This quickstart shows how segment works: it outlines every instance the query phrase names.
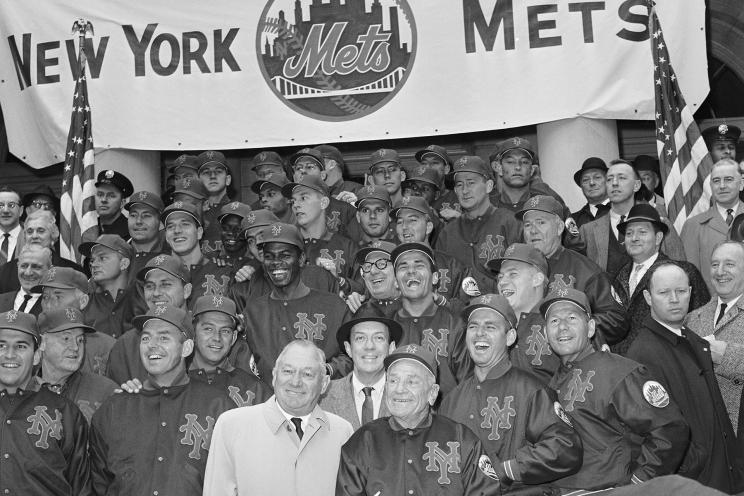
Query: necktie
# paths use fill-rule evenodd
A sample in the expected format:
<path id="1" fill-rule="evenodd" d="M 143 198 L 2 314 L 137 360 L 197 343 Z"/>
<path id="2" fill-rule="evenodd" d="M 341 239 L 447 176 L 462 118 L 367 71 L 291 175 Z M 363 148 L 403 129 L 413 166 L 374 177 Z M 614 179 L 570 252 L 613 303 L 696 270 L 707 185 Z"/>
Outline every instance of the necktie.
<path id="1" fill-rule="evenodd" d="M 298 436 L 300 440 L 302 440 L 304 433 L 301 426 L 302 422 L 302 419 L 297 417 L 292 417 L 291 421 L 294 425 L 296 429 L 297 436 Z"/>
<path id="2" fill-rule="evenodd" d="M 643 263 L 635 266 L 629 280 L 629 292 L 631 296 L 632 296 L 638 284 L 639 280 L 639 276 L 640 272 L 643 267 Z"/>
<path id="3" fill-rule="evenodd" d="M 10 234 L 6 232 L 7 233 L 3 233 L 3 240 L 0 246 L 0 264 L 3 264 L 7 262 L 9 257 L 8 251 L 9 249 L 9 240 Z"/>
<path id="4" fill-rule="evenodd" d="M 733 215 L 733 209 L 727 209 L 726 211 L 727 215 L 726 220 L 727 225 L 730 226 L 732 223 L 734 218 Z"/>
<path id="5" fill-rule="evenodd" d="M 624 234 L 620 233 L 618 229 L 617 235 L 618 233 L 618 242 L 622 244 L 623 242 L 624 244 Z M 626 217 L 625 215 L 621 215 L 618 224 L 622 223 L 624 222 Z"/>
<path id="6" fill-rule="evenodd" d="M 362 407 L 361 424 L 363 425 L 373 420 L 373 409 L 372 392 L 375 388 L 367 386 L 362 389 L 364 393 L 365 397 Z"/>
<path id="7" fill-rule="evenodd" d="M 23 312 L 25 312 L 29 302 L 32 297 L 32 295 L 27 293 L 23 295 L 23 297 L 24 301 L 22 303 L 18 310 L 18 311 Z"/>
<path id="8" fill-rule="evenodd" d="M 720 308 L 719 314 L 716 320 L 715 325 L 718 325 L 719 321 L 720 322 L 724 315 L 727 307 L 727 303 L 723 303 L 722 301 Z"/>

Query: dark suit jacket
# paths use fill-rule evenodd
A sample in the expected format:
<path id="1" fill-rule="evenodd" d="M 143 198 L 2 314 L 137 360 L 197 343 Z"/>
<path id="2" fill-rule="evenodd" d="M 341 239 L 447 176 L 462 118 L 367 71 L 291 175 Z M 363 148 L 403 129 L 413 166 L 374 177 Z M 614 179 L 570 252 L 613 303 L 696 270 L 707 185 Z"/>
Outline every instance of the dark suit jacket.
<path id="1" fill-rule="evenodd" d="M 614 352 L 624 355 L 627 350 L 638 335 L 640 328 L 645 320 L 650 314 L 650 309 L 644 297 L 643 292 L 648 286 L 648 282 L 653 271 L 657 266 L 672 260 L 661 251 L 656 260 L 639 281 L 632 295 L 629 295 L 629 281 L 633 263 L 626 264 L 620 271 L 613 282 L 613 288 L 621 303 L 626 308 L 630 321 L 630 329 L 625 339 L 613 347 Z M 707 304 L 711 297 L 704 279 L 694 264 L 684 261 L 673 261 L 687 273 L 692 289 L 688 312 Z"/>
<path id="2" fill-rule="evenodd" d="M 346 376 L 339 379 L 332 380 L 324 396 L 321 397 L 319 405 L 323 410 L 333 413 L 350 422 L 355 431 L 361 427 L 361 423 L 357 413 L 352 384 L 352 372 Z M 387 408 L 385 399 L 385 392 L 383 392 L 382 402 L 380 406 L 379 418 L 391 416 Z"/>
<path id="3" fill-rule="evenodd" d="M 0 266 L 0 293 L 10 292 L 20 290 L 20 284 L 18 278 L 18 259 L 16 258 Z M 84 273 L 83 267 L 76 263 L 61 257 L 56 251 L 52 251 L 52 266 L 69 267 Z M 20 253 L 17 249 L 15 253 Z"/>
<path id="4" fill-rule="evenodd" d="M 589 204 L 587 203 L 579 210 L 571 214 L 571 215 L 579 228 L 583 225 L 588 223 L 598 218 L 603 216 L 609 212 L 609 205 L 601 205 L 597 212 L 597 218 L 592 213 Z"/>
<path id="5" fill-rule="evenodd" d="M 0 312 L 6 312 L 14 309 L 14 304 L 18 291 L 13 291 L 0 294 Z M 41 303 L 41 298 L 39 298 L 30 310 L 26 309 L 26 313 L 30 313 L 35 316 L 38 317 L 42 310 Z"/>

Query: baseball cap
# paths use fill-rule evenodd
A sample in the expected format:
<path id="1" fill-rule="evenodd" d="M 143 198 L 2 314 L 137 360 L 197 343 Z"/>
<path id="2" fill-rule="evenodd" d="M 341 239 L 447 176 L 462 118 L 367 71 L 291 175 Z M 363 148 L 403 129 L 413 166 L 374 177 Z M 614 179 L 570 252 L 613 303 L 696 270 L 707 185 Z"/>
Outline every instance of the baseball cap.
<path id="1" fill-rule="evenodd" d="M 249 205 L 239 202 L 235 201 L 226 204 L 221 207 L 221 213 L 217 218 L 218 222 L 222 222 L 228 215 L 234 215 L 238 217 L 242 220 L 253 210 Z"/>
<path id="2" fill-rule="evenodd" d="M 411 177 L 402 182 L 403 189 L 413 182 L 422 182 L 427 183 L 433 186 L 437 189 L 440 189 L 441 178 L 438 172 L 434 169 L 423 166 L 419 166 L 414 169 Z"/>
<path id="3" fill-rule="evenodd" d="M 472 312 L 479 309 L 486 308 L 493 310 L 500 314 L 512 328 L 517 328 L 517 319 L 514 311 L 505 297 L 499 294 L 485 294 L 472 299 L 469 304 L 461 313 L 462 318 L 467 321 Z"/>
<path id="4" fill-rule="evenodd" d="M 325 196 L 329 196 L 329 187 L 320 176 L 308 175 L 304 175 L 299 182 L 291 182 L 282 187 L 282 192 L 283 196 L 292 199 L 292 194 L 297 187 L 305 187 L 318 192 Z"/>
<path id="5" fill-rule="evenodd" d="M 649 222 L 653 224 L 665 234 L 669 232 L 669 227 L 662 221 L 659 213 L 654 207 L 649 204 L 644 203 L 640 203 L 635 205 L 631 208 L 625 221 L 618 224 L 617 226 L 618 232 L 624 235 L 629 224 L 633 222 Z"/>
<path id="6" fill-rule="evenodd" d="M 133 247 L 117 234 L 103 234 L 98 237 L 95 242 L 89 242 L 81 243 L 79 247 L 80 253 L 87 257 L 89 257 L 94 247 L 100 245 L 110 249 L 119 253 L 126 258 L 130 259 L 133 258 Z"/>
<path id="7" fill-rule="evenodd" d="M 5 329 L 9 329 L 23 332 L 32 336 L 38 344 L 40 337 L 37 326 L 37 320 L 34 315 L 14 310 L 11 310 L 6 312 L 0 313 L 0 330 Z"/>
<path id="8" fill-rule="evenodd" d="M 461 157 L 455 161 L 452 174 L 453 178 L 457 173 L 466 172 L 472 172 L 483 176 L 487 179 L 493 179 L 491 168 L 484 160 L 477 156 L 466 156 Z"/>
<path id="9" fill-rule="evenodd" d="M 557 215 L 562 220 L 564 220 L 564 207 L 558 200 L 551 196 L 547 195 L 537 195 L 528 199 L 524 204 L 521 210 L 515 213 L 516 220 L 522 221 L 526 212 L 533 210 L 541 211 Z"/>
<path id="10" fill-rule="evenodd" d="M 147 322 L 151 320 L 161 320 L 169 323 L 175 326 L 184 334 L 189 337 L 193 337 L 193 329 L 191 323 L 190 313 L 180 308 L 170 305 L 157 305 L 148 310 L 147 314 L 135 316 L 132 321 L 133 325 L 140 331 L 142 331 Z"/>
<path id="11" fill-rule="evenodd" d="M 322 144 L 315 147 L 315 150 L 321 153 L 322 157 L 326 159 L 331 159 L 335 161 L 339 166 L 344 167 L 345 161 L 339 149 L 334 146 L 327 144 Z"/>
<path id="12" fill-rule="evenodd" d="M 428 145 L 425 149 L 417 151 L 415 154 L 415 159 L 420 163 L 426 155 L 434 155 L 438 157 L 443 160 L 447 164 L 452 165 L 452 161 L 447 152 L 445 148 L 437 145 Z"/>
<path id="13" fill-rule="evenodd" d="M 567 301 L 572 303 L 579 307 L 584 312 L 588 315 L 591 315 L 590 307 L 587 296 L 584 293 L 573 288 L 556 288 L 549 293 L 540 304 L 539 309 L 541 314 L 545 319 L 550 306 L 561 301 Z"/>
<path id="14" fill-rule="evenodd" d="M 362 248 L 357 251 L 355 257 L 355 262 L 362 263 L 365 261 L 368 255 L 375 252 L 379 252 L 387 254 L 389 256 L 395 248 L 397 244 L 387 241 L 379 240 L 375 240 L 369 245 Z"/>
<path id="15" fill-rule="evenodd" d="M 176 187 L 174 191 L 174 195 L 179 194 L 184 194 L 192 197 L 198 200 L 204 200 L 208 197 L 208 193 L 202 181 L 197 178 L 192 178 L 185 178 L 177 182 Z"/>
<path id="16" fill-rule="evenodd" d="M 290 158 L 290 163 L 293 167 L 298 160 L 303 157 L 307 157 L 311 159 L 318 164 L 321 170 L 325 170 L 325 165 L 322 153 L 316 149 L 310 148 L 304 148 L 293 154 Z"/>
<path id="17" fill-rule="evenodd" d="M 581 167 L 578 171 L 573 174 L 574 182 L 579 186 L 581 186 L 581 178 L 584 172 L 591 170 L 598 170 L 602 171 L 606 173 L 608 168 L 604 160 L 600 158 L 596 157 L 589 157 L 583 162 Z"/>
<path id="18" fill-rule="evenodd" d="M 408 344 L 397 348 L 383 360 L 386 372 L 395 362 L 402 360 L 413 360 L 423 365 L 436 379 L 438 368 L 435 356 L 428 349 L 416 344 Z"/>
<path id="19" fill-rule="evenodd" d="M 352 328 L 358 324 L 366 322 L 378 322 L 383 324 L 388 328 L 390 342 L 399 342 L 402 337 L 403 332 L 402 327 L 399 323 L 394 320 L 383 317 L 370 311 L 369 315 L 363 315 L 343 323 L 338 329 L 336 337 L 340 350 L 345 350 L 344 342 L 349 342 Z"/>
<path id="20" fill-rule="evenodd" d="M 67 307 L 41 312 L 38 317 L 38 330 L 40 334 L 53 333 L 61 332 L 66 330 L 78 328 L 89 334 L 97 331 L 94 328 L 84 323 L 84 317 L 82 313 L 79 309 L 72 307 Z"/>
<path id="21" fill-rule="evenodd" d="M 436 262 L 435 262 L 432 249 L 428 245 L 417 242 L 411 242 L 409 243 L 404 243 L 397 246 L 391 253 L 391 258 L 394 264 L 395 265 L 399 257 L 408 252 L 417 251 L 422 253 L 428 257 L 434 267 L 436 267 Z"/>
<path id="22" fill-rule="evenodd" d="M 262 228 L 260 238 L 259 245 L 272 242 L 286 243 L 297 247 L 304 251 L 304 242 L 299 230 L 295 225 L 279 222 L 277 222 Z"/>
<path id="23" fill-rule="evenodd" d="M 232 318 L 234 323 L 237 325 L 238 321 L 236 316 L 238 312 L 234 301 L 226 296 L 216 295 L 205 295 L 200 297 L 196 300 L 194 308 L 192 312 L 195 323 L 196 317 L 201 314 L 207 312 L 220 312 Z"/>
<path id="24" fill-rule="evenodd" d="M 161 214 L 161 220 L 165 225 L 169 216 L 175 213 L 182 212 L 187 214 L 192 217 L 198 226 L 202 226 L 202 211 L 191 203 L 182 201 L 176 201 L 166 207 Z"/>
<path id="25" fill-rule="evenodd" d="M 370 185 L 366 185 L 356 192 L 357 199 L 354 206 L 358 209 L 363 205 L 365 201 L 373 200 L 378 200 L 384 202 L 390 207 L 392 203 L 390 196 L 386 189 L 382 186 Z"/>
<path id="26" fill-rule="evenodd" d="M 97 187 L 103 184 L 113 185 L 121 191 L 123 199 L 129 197 L 133 191 L 133 186 L 130 180 L 122 174 L 113 170 L 104 170 L 99 173 L 95 185 Z"/>
<path id="27" fill-rule="evenodd" d="M 128 212 L 134 204 L 139 204 L 147 205 L 160 214 L 164 208 L 164 204 L 160 196 L 148 191 L 140 191 L 132 194 L 128 202 L 124 207 Z"/>
<path id="28" fill-rule="evenodd" d="M 284 167 L 284 164 L 279 154 L 273 151 L 262 151 L 254 157 L 253 162 L 252 169 L 264 165 L 274 165 L 280 167 Z"/>
<path id="29" fill-rule="evenodd" d="M 226 158 L 222 152 L 216 151 L 210 151 L 212 150 L 203 152 L 197 156 L 198 171 L 201 172 L 202 168 L 211 165 L 218 165 L 222 167 L 229 173 L 230 171 L 229 167 L 228 167 Z"/>
<path id="30" fill-rule="evenodd" d="M 180 279 L 185 283 L 190 282 L 190 273 L 184 264 L 174 256 L 165 254 L 160 254 L 150 259 L 143 268 L 139 270 L 136 276 L 139 281 L 144 281 L 151 270 L 159 269 L 172 275 Z"/>
<path id="31" fill-rule="evenodd" d="M 397 151 L 390 149 L 386 149 L 382 148 L 384 149 L 379 149 L 374 152 L 371 157 L 371 164 L 369 170 L 373 169 L 377 164 L 385 162 L 393 162 L 399 165 L 401 164 Z"/>
<path id="32" fill-rule="evenodd" d="M 281 190 L 282 188 L 290 183 L 289 179 L 283 174 L 272 174 L 270 178 L 265 180 L 258 180 L 254 182 L 251 186 L 251 190 L 256 194 L 260 194 L 261 190 L 267 185 L 272 185 Z"/>
<path id="33" fill-rule="evenodd" d="M 247 236 L 249 230 L 264 227 L 280 221 L 273 212 L 265 209 L 261 209 L 259 210 L 254 210 L 248 213 L 241 223 L 241 228 L 244 232 L 244 235 Z"/>
<path id="34" fill-rule="evenodd" d="M 390 218 L 396 218 L 401 210 L 408 209 L 416 211 L 422 214 L 431 214 L 431 208 L 423 197 L 413 196 L 404 196 L 390 212 Z"/>
<path id="35" fill-rule="evenodd" d="M 502 257 L 490 260 L 486 264 L 489 269 L 494 273 L 498 273 L 504 261 L 511 260 L 527 263 L 533 265 L 545 275 L 549 276 L 549 265 L 545 256 L 537 249 L 530 245 L 522 243 L 512 243 L 505 251 Z"/>
<path id="36" fill-rule="evenodd" d="M 500 160 L 503 154 L 511 150 L 518 149 L 527 153 L 532 159 L 534 161 L 536 154 L 535 150 L 531 143 L 526 139 L 519 137 L 515 137 L 503 141 L 498 144 L 494 153 L 490 155 L 489 161 Z"/>
<path id="37" fill-rule="evenodd" d="M 88 282 L 85 274 L 71 267 L 64 267 L 52 266 L 46 273 L 39 284 L 31 289 L 31 292 L 37 293 L 41 293 L 44 287 L 63 289 L 77 289 L 87 294 L 89 291 Z"/>
<path id="38" fill-rule="evenodd" d="M 175 160 L 167 170 L 171 173 L 175 172 L 178 168 L 188 168 L 198 172 L 198 161 L 196 156 L 187 154 L 183 154 L 178 157 Z"/>

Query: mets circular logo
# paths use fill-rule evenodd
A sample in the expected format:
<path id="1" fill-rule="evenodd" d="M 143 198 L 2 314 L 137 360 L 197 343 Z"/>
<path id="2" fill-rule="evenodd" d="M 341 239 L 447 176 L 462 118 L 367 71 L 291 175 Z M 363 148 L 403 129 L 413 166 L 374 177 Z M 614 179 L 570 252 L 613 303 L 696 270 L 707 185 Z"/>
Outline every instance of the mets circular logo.
<path id="1" fill-rule="evenodd" d="M 330 121 L 344 121 L 356 119 L 372 113 L 388 103 L 404 85 L 413 66 L 417 45 L 416 25 L 408 0 L 269 0 L 259 20 L 256 38 L 258 61 L 265 79 L 275 94 L 292 109 L 314 119 Z"/>

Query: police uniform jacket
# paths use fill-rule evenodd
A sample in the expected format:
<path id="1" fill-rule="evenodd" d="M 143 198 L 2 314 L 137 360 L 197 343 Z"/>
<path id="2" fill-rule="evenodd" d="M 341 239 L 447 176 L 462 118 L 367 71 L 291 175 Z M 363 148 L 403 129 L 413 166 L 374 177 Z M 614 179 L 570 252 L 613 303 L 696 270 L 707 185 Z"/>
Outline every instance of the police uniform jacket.
<path id="1" fill-rule="evenodd" d="M 228 362 L 224 368 L 217 367 L 215 371 L 211 372 L 196 368 L 190 368 L 188 373 L 191 380 L 203 382 L 222 391 L 234 402 L 237 407 L 249 406 L 262 403 L 273 395 L 273 389 L 250 372 L 233 366 Z"/>
<path id="2" fill-rule="evenodd" d="M 475 496 L 501 494 L 499 482 L 495 478 L 491 462 L 480 441 L 470 429 L 441 415 L 429 414 L 417 428 L 405 429 L 392 417 L 380 418 L 361 427 L 342 448 L 336 488 L 336 496 L 376 495 L 456 495 Z"/>
<path id="3" fill-rule="evenodd" d="M 96 494 L 111 496 L 153 495 L 164 496 L 201 496 L 210 439 L 215 423 L 220 414 L 235 406 L 223 391 L 198 381 L 189 381 L 185 373 L 171 386 L 159 387 L 147 379 L 142 390 L 136 394 L 122 393 L 109 397 L 94 415 L 91 425 L 90 450 L 92 477 Z"/>
<path id="4" fill-rule="evenodd" d="M 445 397 L 440 408 L 439 413 L 467 426 L 479 437 L 487 453 L 494 462 L 496 471 L 502 481 L 506 480 L 517 481 L 511 488 L 515 489 L 524 484 L 533 485 L 547 483 L 577 472 L 582 464 L 582 443 L 557 399 L 556 393 L 529 373 L 512 366 L 508 358 L 504 357 L 489 372 L 485 380 L 481 382 L 475 377 L 468 378 Z"/>
<path id="5" fill-rule="evenodd" d="M 674 473 L 679 467 L 689 442 L 689 428 L 676 405 L 665 390 L 651 375 L 643 365 L 615 354 L 595 351 L 589 345 L 575 361 L 562 364 L 549 385 L 557 391 L 558 398 L 582 439 L 584 452 L 582 468 L 578 473 L 555 482 L 559 487 L 577 489 L 597 489 L 632 483 L 640 483 L 658 476 Z"/>
<path id="6" fill-rule="evenodd" d="M 593 317 L 597 324 L 597 328 L 610 345 L 616 343 L 624 338 L 628 331 L 627 315 L 621 304 L 613 297 L 611 280 L 608 274 L 588 258 L 575 251 L 562 247 L 558 247 L 557 251 L 547 258 L 550 272 L 549 283 L 550 291 L 564 287 L 570 287 L 585 293 L 589 301 Z"/>
<path id="7" fill-rule="evenodd" d="M 697 480 L 705 485 L 729 493 L 742 491 L 741 482 L 742 468 L 737 460 L 736 438 L 716 380 L 708 342 L 688 329 L 682 329 L 682 336 L 678 336 L 649 316 L 644 322 L 638 336 L 629 349 L 626 356 L 646 366 L 654 378 L 664 386 L 680 409 L 691 430 L 691 441 L 678 474 Z"/>
<path id="8" fill-rule="evenodd" d="M 93 494 L 90 479 L 90 469 L 87 451 L 88 435 L 88 426 L 82 413 L 73 403 L 31 379 L 26 390 L 18 389 L 16 394 L 8 394 L 6 390 L 0 391 L 0 450 L 2 457 L 0 468 L 0 492 L 12 495 L 57 496 L 88 496 Z"/>
<path id="9" fill-rule="evenodd" d="M 552 351 L 549 345 L 545 328 L 545 321 L 539 311 L 533 311 L 529 313 L 521 313 L 516 331 L 517 339 L 515 343 L 509 350 L 509 357 L 514 366 L 531 373 L 546 385 L 550 380 L 560 365 L 560 359 Z"/>
<path id="10" fill-rule="evenodd" d="M 285 300 L 277 299 L 270 294 L 254 300 L 245 310 L 246 339 L 254 357 L 259 376 L 268 383 L 272 383 L 272 371 L 277 357 L 284 347 L 290 342 L 296 339 L 309 339 L 325 352 L 327 361 L 333 368 L 335 376 L 342 377 L 351 370 L 351 359 L 340 352 L 336 338 L 336 333 L 341 324 L 351 317 L 345 302 L 335 295 L 310 289 L 306 295 L 295 299 Z"/>
<path id="11" fill-rule="evenodd" d="M 491 206 L 485 214 L 474 219 L 469 219 L 463 216 L 451 221 L 443 228 L 436 241 L 435 248 L 449 254 L 458 259 L 466 266 L 471 268 L 481 293 L 497 293 L 496 282 L 485 265 L 490 260 L 501 257 L 507 246 L 521 239 L 521 227 L 511 211 L 504 209 L 498 209 Z"/>

